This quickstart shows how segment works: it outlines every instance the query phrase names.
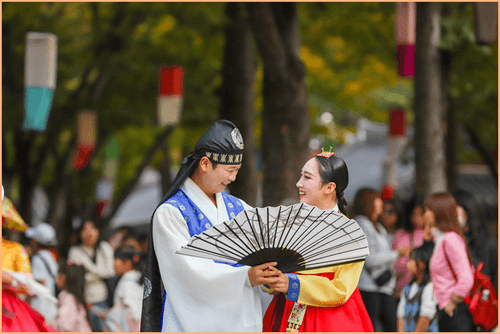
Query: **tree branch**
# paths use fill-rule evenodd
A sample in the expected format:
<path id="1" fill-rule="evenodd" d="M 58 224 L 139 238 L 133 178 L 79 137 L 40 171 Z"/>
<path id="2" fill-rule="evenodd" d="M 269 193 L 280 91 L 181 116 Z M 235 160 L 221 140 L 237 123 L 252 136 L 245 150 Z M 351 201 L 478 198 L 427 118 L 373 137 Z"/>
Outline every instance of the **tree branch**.
<path id="1" fill-rule="evenodd" d="M 100 218 L 99 227 L 100 225 L 102 229 L 106 229 L 109 223 L 123 203 L 128 196 L 136 186 L 141 175 L 143 171 L 150 163 L 154 155 L 158 149 L 162 146 L 164 142 L 169 136 L 175 128 L 174 126 L 168 126 L 158 135 L 155 141 L 155 144 L 151 147 L 149 151 L 145 156 L 134 177 L 128 184 L 118 197 L 116 201 L 113 201 L 112 206 L 111 204 L 112 209 L 110 213 L 104 217 Z"/>

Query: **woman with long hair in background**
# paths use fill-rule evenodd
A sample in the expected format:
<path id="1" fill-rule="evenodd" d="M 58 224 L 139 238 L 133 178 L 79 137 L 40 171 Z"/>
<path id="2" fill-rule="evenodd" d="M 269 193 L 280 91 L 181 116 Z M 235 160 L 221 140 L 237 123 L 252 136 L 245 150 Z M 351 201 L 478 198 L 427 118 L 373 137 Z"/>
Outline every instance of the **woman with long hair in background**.
<path id="1" fill-rule="evenodd" d="M 431 194 L 425 200 L 424 205 L 425 211 L 424 215 L 426 224 L 430 226 L 435 239 L 435 246 L 433 255 L 430 261 L 430 271 L 434 294 L 438 303 L 438 317 L 439 331 L 449 332 L 470 332 L 475 330 L 471 315 L 464 301 L 464 297 L 468 295 L 473 285 L 474 280 L 473 273 L 473 263 L 467 243 L 466 238 L 458 221 L 457 206 L 455 200 L 451 194 L 447 192 Z"/>
<path id="2" fill-rule="evenodd" d="M 367 236 L 370 254 L 366 259 L 360 278 L 358 286 L 362 297 L 373 324 L 375 331 L 393 332 L 397 331 L 397 321 L 396 317 L 397 299 L 394 295 L 395 280 L 393 264 L 397 259 L 408 255 L 410 251 L 410 247 L 403 247 L 396 250 L 392 250 L 388 239 L 386 230 L 379 221 L 379 217 L 383 210 L 383 202 L 378 192 L 371 188 L 361 188 L 356 193 L 352 208 L 351 217 L 357 221 Z"/>

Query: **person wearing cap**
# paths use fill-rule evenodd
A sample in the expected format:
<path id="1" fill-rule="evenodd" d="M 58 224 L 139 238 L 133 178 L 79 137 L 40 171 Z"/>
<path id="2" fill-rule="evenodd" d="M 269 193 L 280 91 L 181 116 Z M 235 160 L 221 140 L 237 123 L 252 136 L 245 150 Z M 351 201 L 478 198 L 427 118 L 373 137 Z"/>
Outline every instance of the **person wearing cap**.
<path id="1" fill-rule="evenodd" d="M 253 267 L 235 265 L 175 254 L 181 247 L 186 245 L 191 237 L 204 231 L 212 226 L 233 218 L 240 212 L 251 207 L 243 201 L 224 192 L 228 184 L 234 181 L 242 162 L 244 144 L 240 133 L 234 124 L 226 120 L 219 120 L 198 140 L 193 151 L 182 161 L 180 169 L 174 181 L 152 216 L 144 282 L 144 289 L 141 326 L 141 331 L 153 332 L 164 331 L 185 331 L 238 332 L 245 331 L 258 332 L 262 331 L 262 309 L 259 285 L 276 282 L 277 269 L 264 270 L 277 263 L 268 263 Z"/>
<path id="2" fill-rule="evenodd" d="M 44 222 L 40 222 L 35 227 L 26 229 L 25 236 L 30 239 L 30 243 L 33 250 L 34 254 L 31 258 L 32 273 L 35 280 L 44 285 L 48 288 L 54 297 L 56 297 L 56 279 L 59 267 L 58 263 L 49 248 L 57 245 L 56 232 L 52 226 Z M 58 309 L 56 304 L 35 295 L 30 301 L 30 305 L 44 316 L 47 322 L 56 319 Z"/>

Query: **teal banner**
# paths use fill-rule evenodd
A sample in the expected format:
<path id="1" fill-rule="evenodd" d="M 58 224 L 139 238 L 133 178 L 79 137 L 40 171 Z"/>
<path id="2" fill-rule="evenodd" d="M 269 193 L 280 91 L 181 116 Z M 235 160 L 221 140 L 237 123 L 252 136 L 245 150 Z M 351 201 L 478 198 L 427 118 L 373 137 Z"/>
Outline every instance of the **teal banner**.
<path id="1" fill-rule="evenodd" d="M 45 131 L 47 124 L 54 92 L 55 91 L 48 88 L 36 87 L 31 87 L 29 88 L 25 88 L 25 112 L 23 126 L 23 130 Z"/>

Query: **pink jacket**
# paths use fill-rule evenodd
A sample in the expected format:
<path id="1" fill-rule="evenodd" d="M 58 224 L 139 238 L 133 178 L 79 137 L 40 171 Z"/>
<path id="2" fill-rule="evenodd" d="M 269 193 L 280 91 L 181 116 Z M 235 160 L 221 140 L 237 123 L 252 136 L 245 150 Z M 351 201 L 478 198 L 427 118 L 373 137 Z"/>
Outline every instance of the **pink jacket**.
<path id="1" fill-rule="evenodd" d="M 436 245 L 433 256 L 430 261 L 430 272 L 434 293 L 440 309 L 443 309 L 454 294 L 463 297 L 467 296 L 473 285 L 474 278 L 473 275 L 473 268 L 469 261 L 464 240 L 456 232 L 446 232 L 443 240 Z M 453 269 L 452 273 L 445 256 L 445 252 Z"/>
<path id="2" fill-rule="evenodd" d="M 424 233 L 422 229 L 415 230 L 412 234 L 404 230 L 396 230 L 394 237 L 392 245 L 392 249 L 396 250 L 403 247 L 411 247 L 416 248 L 422 245 L 424 238 L 423 239 Z M 406 266 L 408 261 L 408 256 L 400 257 L 394 264 L 396 279 L 395 294 L 399 297 L 404 287 L 411 281 L 412 277 L 408 271 Z"/>
<path id="3" fill-rule="evenodd" d="M 88 321 L 84 305 L 78 302 L 75 296 L 65 291 L 61 291 L 58 297 L 59 307 L 57 318 L 49 324 L 55 329 L 62 332 L 93 332 Z"/>

